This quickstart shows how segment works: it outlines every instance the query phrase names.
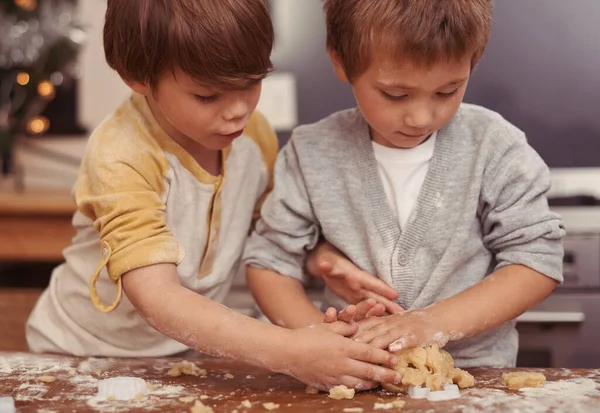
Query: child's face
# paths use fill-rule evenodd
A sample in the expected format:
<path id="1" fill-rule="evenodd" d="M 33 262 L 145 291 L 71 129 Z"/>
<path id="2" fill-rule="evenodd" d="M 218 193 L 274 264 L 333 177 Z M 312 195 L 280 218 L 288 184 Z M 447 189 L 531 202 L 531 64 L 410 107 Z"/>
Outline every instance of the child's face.
<path id="1" fill-rule="evenodd" d="M 161 78 L 153 91 L 147 86 L 140 92 L 145 95 L 154 114 L 162 128 L 176 141 L 185 147 L 189 147 L 190 141 L 197 143 L 206 148 L 213 150 L 220 150 L 230 145 L 234 139 L 241 135 L 258 103 L 261 89 L 260 80 L 242 90 L 235 90 L 219 91 L 196 83 L 190 77 L 180 70 L 175 70 L 174 74 L 169 72 Z"/>
<path id="2" fill-rule="evenodd" d="M 372 139 L 379 144 L 394 148 L 413 148 L 425 141 L 435 131 L 440 129 L 453 118 L 463 98 L 471 70 L 471 58 L 468 56 L 458 61 L 437 63 L 427 70 L 408 63 L 394 62 L 379 58 L 373 59 L 368 70 L 356 78 L 351 83 L 359 108 L 371 128 Z M 348 81 L 339 60 L 332 54 L 332 58 L 337 75 L 343 81 Z"/>

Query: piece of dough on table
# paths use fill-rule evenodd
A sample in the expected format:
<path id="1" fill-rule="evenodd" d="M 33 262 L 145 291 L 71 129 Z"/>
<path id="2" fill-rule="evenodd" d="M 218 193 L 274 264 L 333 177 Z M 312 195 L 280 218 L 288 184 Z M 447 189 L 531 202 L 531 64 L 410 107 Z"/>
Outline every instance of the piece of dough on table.
<path id="1" fill-rule="evenodd" d="M 512 372 L 503 374 L 503 380 L 505 385 L 509 388 L 513 390 L 518 390 L 522 388 L 536 388 L 543 387 L 547 378 L 543 374 L 534 372 Z"/>
<path id="2" fill-rule="evenodd" d="M 451 355 L 447 351 L 440 349 L 437 344 L 425 347 L 418 347 L 402 350 L 395 353 L 398 359 L 395 369 L 402 375 L 402 383 L 399 385 L 383 382 L 382 387 L 387 391 L 406 393 L 411 386 L 425 386 L 434 391 L 442 390 L 445 384 L 452 383 L 456 384 L 461 388 L 473 387 L 475 382 L 474 377 L 469 373 L 465 371 L 454 367 L 454 361 Z"/>

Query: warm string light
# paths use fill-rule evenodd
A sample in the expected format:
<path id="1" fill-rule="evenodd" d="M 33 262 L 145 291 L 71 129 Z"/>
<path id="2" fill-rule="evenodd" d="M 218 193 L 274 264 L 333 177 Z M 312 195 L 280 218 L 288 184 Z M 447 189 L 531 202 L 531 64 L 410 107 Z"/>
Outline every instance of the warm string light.
<path id="1" fill-rule="evenodd" d="M 38 94 L 43 98 L 49 100 L 53 98 L 55 94 L 55 88 L 53 84 L 49 81 L 48 80 L 44 80 L 39 83 L 38 86 L 37 91 L 38 89 Z"/>
<path id="2" fill-rule="evenodd" d="M 27 125 L 27 130 L 29 134 L 35 135 L 39 135 L 45 133 L 49 129 L 50 123 L 48 118 L 41 116 L 32 118 Z"/>
<path id="3" fill-rule="evenodd" d="M 26 11 L 34 11 L 37 7 L 37 0 L 15 0 L 14 2 L 17 6 Z"/>
<path id="4" fill-rule="evenodd" d="M 29 82 L 30 80 L 30 76 L 28 73 L 24 72 L 20 72 L 19 74 L 18 72 L 16 79 L 18 84 L 22 86 L 26 86 Z"/>

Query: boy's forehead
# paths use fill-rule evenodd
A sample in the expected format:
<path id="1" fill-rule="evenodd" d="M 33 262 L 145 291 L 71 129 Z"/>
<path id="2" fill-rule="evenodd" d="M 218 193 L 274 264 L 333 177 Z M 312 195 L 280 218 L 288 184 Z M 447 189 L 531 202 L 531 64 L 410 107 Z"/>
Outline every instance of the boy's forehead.
<path id="1" fill-rule="evenodd" d="M 391 58 L 379 55 L 376 55 L 372 58 L 365 74 L 378 83 L 384 86 L 395 87 L 399 86 L 416 87 L 424 83 L 441 83 L 445 84 L 456 83 L 466 80 L 470 74 L 471 68 L 471 59 L 469 55 L 459 60 L 441 60 L 428 65 L 418 64 L 408 58 Z"/>

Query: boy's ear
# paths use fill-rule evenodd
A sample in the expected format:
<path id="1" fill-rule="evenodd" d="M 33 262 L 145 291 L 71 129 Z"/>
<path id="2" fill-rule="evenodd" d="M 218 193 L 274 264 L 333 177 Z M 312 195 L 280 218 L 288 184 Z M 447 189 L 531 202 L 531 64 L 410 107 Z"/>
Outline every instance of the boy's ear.
<path id="1" fill-rule="evenodd" d="M 339 80 L 343 82 L 349 82 L 349 80 L 347 76 L 340 57 L 338 53 L 332 50 L 329 50 L 329 54 L 334 70 L 335 73 Z"/>
<path id="2" fill-rule="evenodd" d="M 151 93 L 152 90 L 150 86 L 144 83 L 136 82 L 135 82 L 124 80 L 128 87 L 132 89 L 135 92 L 141 95 L 145 96 Z"/>

